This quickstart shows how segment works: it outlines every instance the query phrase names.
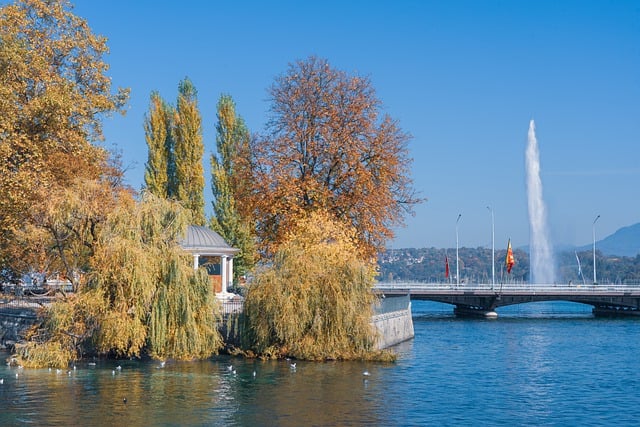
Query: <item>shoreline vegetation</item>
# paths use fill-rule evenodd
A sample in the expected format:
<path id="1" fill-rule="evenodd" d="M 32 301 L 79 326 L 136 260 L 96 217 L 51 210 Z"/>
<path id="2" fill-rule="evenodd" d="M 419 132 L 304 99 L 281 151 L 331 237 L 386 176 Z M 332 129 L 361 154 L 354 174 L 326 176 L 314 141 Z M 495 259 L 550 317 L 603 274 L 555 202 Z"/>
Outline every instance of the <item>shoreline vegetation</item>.
<path id="1" fill-rule="evenodd" d="M 386 113 L 368 77 L 353 75 L 331 67 L 328 60 L 314 56 L 292 62 L 268 89 L 271 104 L 266 127 L 260 134 L 249 132 L 230 95 L 222 95 L 218 104 L 215 153 L 210 156 L 214 216 L 205 217 L 204 136 L 197 87 L 187 76 L 179 82 L 175 106 L 153 91 L 143 125 L 148 153 L 143 184 L 138 190 L 127 185 L 119 153 L 103 148 L 102 121 L 114 113 L 126 113 L 130 90 L 112 87 L 105 58 L 108 51 L 107 38 L 92 33 L 89 23 L 74 14 L 69 0 L 17 0 L 0 8 L 0 178 L 0 280 L 16 283 L 26 274 L 37 272 L 45 277 L 54 272 L 70 280 L 72 290 L 43 311 L 14 358 L 23 367 L 63 367 L 85 356 L 187 360 L 207 358 L 219 353 L 226 345 L 216 326 L 221 321 L 212 280 L 204 268 L 198 268 L 179 244 L 189 225 L 210 226 L 237 252 L 237 266 L 225 287 L 248 277 L 239 354 L 269 358 L 289 357 L 308 360 L 394 360 L 390 351 L 375 349 L 376 329 L 371 325 L 376 258 L 413 206 L 423 201 L 413 190 L 407 133 Z"/>

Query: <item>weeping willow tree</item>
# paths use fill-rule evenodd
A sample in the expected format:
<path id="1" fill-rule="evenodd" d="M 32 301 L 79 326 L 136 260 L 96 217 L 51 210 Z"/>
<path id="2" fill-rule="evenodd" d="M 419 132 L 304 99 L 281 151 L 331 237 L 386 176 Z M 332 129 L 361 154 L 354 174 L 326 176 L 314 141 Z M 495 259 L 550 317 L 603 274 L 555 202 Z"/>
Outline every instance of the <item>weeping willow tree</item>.
<path id="1" fill-rule="evenodd" d="M 356 237 L 353 231 L 334 221 L 326 213 L 314 213 L 297 223 L 296 229 L 291 231 L 286 240 L 276 252 L 272 264 L 258 273 L 249 289 L 245 303 L 246 326 L 244 348 L 265 357 L 282 357 L 287 356 L 309 360 L 393 359 L 392 353 L 375 350 L 376 330 L 371 324 L 372 312 L 375 297 L 372 291 L 375 274 L 375 265 L 359 256 Z"/>
<path id="2" fill-rule="evenodd" d="M 117 357 L 127 357 L 148 355 L 155 358 L 193 359 L 209 357 L 222 347 L 222 338 L 217 330 L 216 303 L 207 275 L 204 271 L 193 271 L 191 258 L 179 246 L 192 215 L 177 203 L 146 194 L 138 204 L 132 199 L 124 199 L 109 217 L 99 233 L 85 285 L 74 295 L 52 305 L 44 314 L 42 324 L 32 330 L 28 343 L 20 349 L 19 356 L 25 366 L 64 366 L 88 352 Z"/>

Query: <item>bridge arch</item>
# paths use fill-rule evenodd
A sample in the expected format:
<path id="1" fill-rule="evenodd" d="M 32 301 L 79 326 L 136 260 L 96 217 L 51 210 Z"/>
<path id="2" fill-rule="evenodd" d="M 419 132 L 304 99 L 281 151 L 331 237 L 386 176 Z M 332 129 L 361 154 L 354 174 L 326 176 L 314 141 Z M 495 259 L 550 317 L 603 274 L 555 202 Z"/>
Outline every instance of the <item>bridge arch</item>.
<path id="1" fill-rule="evenodd" d="M 428 300 L 448 304 L 455 306 L 454 313 L 459 316 L 497 317 L 496 309 L 500 307 L 534 302 L 553 301 L 566 301 L 593 306 L 592 312 L 597 316 L 640 315 L 640 287 L 633 287 L 622 285 L 602 287 L 598 286 L 544 285 L 502 285 L 495 287 L 485 284 L 468 284 L 458 287 L 446 284 L 429 283 L 405 282 L 403 283 L 378 283 L 375 288 L 376 292 L 387 295 L 409 295 L 412 300 Z"/>

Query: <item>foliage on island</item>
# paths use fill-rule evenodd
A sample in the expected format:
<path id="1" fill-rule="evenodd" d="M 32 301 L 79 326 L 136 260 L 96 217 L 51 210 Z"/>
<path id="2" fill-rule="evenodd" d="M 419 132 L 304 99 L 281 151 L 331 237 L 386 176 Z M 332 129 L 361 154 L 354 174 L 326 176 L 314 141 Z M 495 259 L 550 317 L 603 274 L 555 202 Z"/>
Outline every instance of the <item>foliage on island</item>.
<path id="1" fill-rule="evenodd" d="M 376 272 L 374 263 L 364 261 L 358 248 L 358 239 L 354 229 L 332 219 L 327 213 L 321 211 L 312 213 L 296 222 L 296 226 L 287 233 L 284 243 L 279 247 L 270 265 L 258 272 L 247 294 L 245 305 L 245 314 L 247 320 L 245 342 L 246 349 L 263 357 L 290 357 L 309 360 L 341 360 L 362 359 L 393 360 L 393 355 L 388 352 L 375 350 L 376 331 L 370 322 L 375 298 L 372 289 Z"/>
<path id="2" fill-rule="evenodd" d="M 212 154 L 210 158 L 211 166 L 211 186 L 214 198 L 212 205 L 214 214 L 210 220 L 211 228 L 220 234 L 229 245 L 241 251 L 234 257 L 234 278 L 236 282 L 252 270 L 256 262 L 255 223 L 249 205 L 245 201 L 250 199 L 253 184 L 250 179 L 250 134 L 243 119 L 236 114 L 236 107 L 230 95 L 222 95 L 219 100 L 217 106 L 217 131 L 216 140 L 217 154 Z"/>
<path id="3" fill-rule="evenodd" d="M 204 175 L 202 161 L 204 150 L 200 112 L 198 106 L 197 91 L 190 79 L 186 78 L 178 84 L 177 108 L 165 102 L 157 92 L 151 93 L 150 110 L 145 119 L 144 125 L 146 142 L 148 147 L 148 158 L 145 169 L 145 189 L 157 196 L 180 201 L 185 207 L 192 211 L 194 225 L 205 225 L 204 198 Z"/>
<path id="4" fill-rule="evenodd" d="M 249 202 L 257 222 L 257 232 L 262 251 L 273 254 L 301 214 L 317 209 L 325 210 L 335 219 L 348 223 L 357 230 L 357 245 L 368 257 L 374 257 L 388 239 L 393 236 L 393 228 L 402 224 L 403 214 L 411 212 L 413 206 L 422 201 L 414 192 L 409 174 L 411 163 L 407 146 L 410 136 L 401 130 L 397 121 L 381 112 L 382 106 L 369 79 L 332 68 L 327 60 L 313 56 L 305 60 L 300 60 L 290 65 L 286 73 L 278 77 L 270 89 L 271 103 L 267 135 L 252 141 L 253 175 L 251 181 L 256 185 Z"/>
<path id="5" fill-rule="evenodd" d="M 105 38 L 93 34 L 85 21 L 73 14 L 69 1 L 20 0 L 0 8 L 0 194 L 0 262 L 2 274 L 12 280 L 26 271 L 55 272 L 72 281 L 73 291 L 41 311 L 42 322 L 34 327 L 17 356 L 24 366 L 62 366 L 89 353 L 118 357 L 203 358 L 215 353 L 222 346 L 213 289 L 204 271 L 196 271 L 178 244 L 188 223 L 204 224 L 203 140 L 195 86 L 187 79 L 180 82 L 177 107 L 170 106 L 155 92 L 144 125 L 149 154 L 145 176 L 146 192 L 139 196 L 124 184 L 119 156 L 96 144 L 103 139 L 101 120 L 113 112 L 124 112 L 129 90 L 113 91 L 103 57 L 108 51 Z M 210 221 L 231 243 L 241 245 L 246 261 L 238 272 L 249 271 L 259 252 L 262 267 L 249 291 L 246 320 L 251 325 L 248 348 L 259 353 L 310 359 L 392 358 L 389 353 L 374 351 L 375 333 L 370 324 L 375 255 L 419 198 L 414 194 L 409 176 L 408 136 L 392 118 L 381 114 L 381 106 L 369 79 L 332 69 L 324 59 L 313 57 L 293 64 L 271 87 L 272 113 L 265 137 L 251 137 L 229 96 L 218 104 L 218 155 L 211 158 L 215 218 Z"/>
<path id="6" fill-rule="evenodd" d="M 93 35 L 85 21 L 73 14 L 67 1 L 24 0 L 0 7 L 0 195 L 0 261 L 5 271 L 26 271 L 27 264 L 38 270 L 59 271 L 71 278 L 76 266 L 62 255 L 68 230 L 46 222 L 52 215 L 50 204 L 53 198 L 58 197 L 84 180 L 119 182 L 122 172 L 109 167 L 109 154 L 102 148 L 91 143 L 102 139 L 101 118 L 114 112 L 123 112 L 129 90 L 119 89 L 115 94 L 111 93 L 111 79 L 104 74 L 108 67 L 102 58 L 108 51 L 105 38 Z M 40 242 L 49 242 L 50 237 L 58 242 L 54 249 L 61 254 L 55 258 L 43 259 L 42 252 L 50 249 Z"/>
<path id="7" fill-rule="evenodd" d="M 215 313 L 216 303 L 208 277 L 203 270 L 193 271 L 189 257 L 179 245 L 192 218 L 190 212 L 175 203 L 147 194 L 138 204 L 131 198 L 123 197 L 98 232 L 93 255 L 89 260 L 90 268 L 78 291 L 44 310 L 42 323 L 31 330 L 28 343 L 19 350 L 20 362 L 25 366 L 64 366 L 86 353 L 125 357 L 149 356 L 160 359 L 169 358 L 183 360 L 209 357 L 222 347 L 222 339 L 216 327 L 219 320 Z"/>

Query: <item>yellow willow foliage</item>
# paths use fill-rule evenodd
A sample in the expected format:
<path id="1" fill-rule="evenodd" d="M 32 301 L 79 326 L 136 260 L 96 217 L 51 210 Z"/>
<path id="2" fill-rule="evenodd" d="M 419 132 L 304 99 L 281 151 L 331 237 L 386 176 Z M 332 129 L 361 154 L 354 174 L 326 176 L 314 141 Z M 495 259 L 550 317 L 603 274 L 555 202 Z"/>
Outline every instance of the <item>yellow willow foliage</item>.
<path id="1" fill-rule="evenodd" d="M 217 351 L 222 345 L 221 337 L 216 327 L 218 321 L 214 315 L 215 300 L 208 277 L 203 269 L 195 273 L 184 268 L 185 263 L 183 259 L 177 257 L 164 265 L 162 274 L 164 279 L 157 290 L 149 324 L 149 351 L 151 356 L 159 359 L 170 358 L 184 360 L 208 357 Z"/>
<path id="2" fill-rule="evenodd" d="M 19 354 L 26 366 L 62 365 L 81 356 L 86 350 L 119 357 L 148 355 L 158 358 L 190 359 L 207 357 L 217 352 L 222 346 L 222 339 L 217 329 L 216 305 L 212 287 L 204 271 L 193 271 L 191 258 L 179 247 L 191 215 L 177 203 L 145 194 L 139 203 L 124 198 L 121 203 L 108 217 L 97 238 L 86 283 L 77 294 L 54 304 L 45 312 L 43 324 L 30 335 L 30 341 Z"/>
<path id="3" fill-rule="evenodd" d="M 356 238 L 352 231 L 333 221 L 324 213 L 315 213 L 299 222 L 295 230 L 290 232 L 287 240 L 278 250 L 271 266 L 258 273 L 248 292 L 245 307 L 248 326 L 246 339 L 251 350 L 263 355 L 290 356 L 301 359 L 314 360 L 341 359 L 391 359 L 390 353 L 374 351 L 376 336 L 375 328 L 370 324 L 375 296 L 371 293 L 376 269 L 372 263 L 361 260 L 357 255 Z"/>
<path id="4" fill-rule="evenodd" d="M 105 310 L 103 300 L 93 291 L 75 295 L 53 304 L 40 313 L 44 320 L 42 324 L 34 326 L 27 335 L 27 344 L 17 348 L 17 357 L 21 365 L 28 367 L 54 367 L 63 368 L 67 366 L 70 361 L 77 360 L 84 352 L 83 344 L 95 331 Z"/>
<path id="5" fill-rule="evenodd" d="M 143 344 L 148 345 L 147 352 L 154 357 L 161 358 L 189 359 L 207 357 L 218 351 L 222 344 L 222 340 L 216 328 L 214 296 L 208 277 L 204 273 L 193 271 L 191 260 L 179 246 L 191 216 L 176 203 L 146 193 L 134 215 L 115 216 L 113 223 L 113 232 L 96 251 L 96 259 L 102 262 L 101 268 L 97 269 L 101 274 L 95 278 L 95 284 L 104 289 L 113 309 L 103 328 L 107 332 L 99 335 L 98 348 L 102 351 L 114 351 L 119 355 L 138 355 Z"/>

